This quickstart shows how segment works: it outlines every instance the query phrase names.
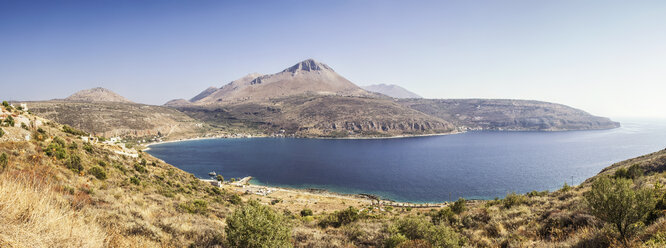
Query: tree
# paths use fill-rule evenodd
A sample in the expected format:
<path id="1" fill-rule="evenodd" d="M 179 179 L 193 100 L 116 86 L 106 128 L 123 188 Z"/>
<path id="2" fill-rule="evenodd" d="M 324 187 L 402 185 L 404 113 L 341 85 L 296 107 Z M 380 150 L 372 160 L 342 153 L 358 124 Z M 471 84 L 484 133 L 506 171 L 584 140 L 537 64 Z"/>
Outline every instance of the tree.
<path id="1" fill-rule="evenodd" d="M 217 181 L 222 182 L 224 182 L 224 177 L 221 175 L 217 175 L 216 177 Z"/>
<path id="2" fill-rule="evenodd" d="M 454 213 L 459 214 L 465 211 L 466 209 L 466 201 L 464 198 L 460 198 L 452 205 L 451 209 Z"/>
<path id="3" fill-rule="evenodd" d="M 632 189 L 632 180 L 621 178 L 616 178 L 602 177 L 593 182 L 590 191 L 584 193 L 584 197 L 589 207 L 590 213 L 598 218 L 611 224 L 618 230 L 620 237 L 620 241 L 626 245 L 627 238 L 632 234 L 636 223 L 644 220 L 646 216 L 655 206 L 654 192 L 649 189 Z"/>
<path id="4" fill-rule="evenodd" d="M 302 217 L 311 216 L 313 215 L 313 211 L 311 209 L 307 209 L 307 208 L 302 210 L 301 209 L 300 214 Z"/>
<path id="5" fill-rule="evenodd" d="M 4 121 L 4 123 L 6 123 L 9 127 L 13 127 L 15 124 L 15 122 L 12 116 L 8 116 Z"/>
<path id="6" fill-rule="evenodd" d="M 5 108 L 9 108 L 9 103 L 7 101 L 3 101 L 2 104 Z"/>
<path id="7" fill-rule="evenodd" d="M 225 229 L 227 236 L 227 240 L 231 247 L 241 247 L 245 248 L 264 247 L 292 247 L 290 240 L 291 228 L 283 216 L 268 207 L 261 204 L 255 201 L 251 201 L 243 206 L 235 210 L 233 214 L 226 220 L 227 226 Z"/>

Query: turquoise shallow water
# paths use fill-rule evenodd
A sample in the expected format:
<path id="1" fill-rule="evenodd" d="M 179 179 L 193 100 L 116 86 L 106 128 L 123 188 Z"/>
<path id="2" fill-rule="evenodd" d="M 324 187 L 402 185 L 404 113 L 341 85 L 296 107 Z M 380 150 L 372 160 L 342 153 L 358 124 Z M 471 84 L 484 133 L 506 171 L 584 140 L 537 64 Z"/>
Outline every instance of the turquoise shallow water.
<path id="1" fill-rule="evenodd" d="M 439 202 L 462 197 L 473 199 L 487 199 L 504 196 L 512 191 L 522 193 L 534 190 L 554 190 L 562 186 L 564 182 L 577 184 L 596 174 L 603 168 L 613 163 L 666 148 L 666 121 L 621 120 L 624 127 L 610 130 L 557 132 L 471 132 L 455 135 L 390 139 L 336 140 L 278 138 L 222 139 L 189 141 L 153 145 L 148 153 L 195 175 L 206 179 L 209 171 L 215 171 L 227 178 L 253 176 L 255 183 L 276 186 L 299 188 L 318 188 L 343 193 L 368 193 L 399 201 L 422 202 Z"/>

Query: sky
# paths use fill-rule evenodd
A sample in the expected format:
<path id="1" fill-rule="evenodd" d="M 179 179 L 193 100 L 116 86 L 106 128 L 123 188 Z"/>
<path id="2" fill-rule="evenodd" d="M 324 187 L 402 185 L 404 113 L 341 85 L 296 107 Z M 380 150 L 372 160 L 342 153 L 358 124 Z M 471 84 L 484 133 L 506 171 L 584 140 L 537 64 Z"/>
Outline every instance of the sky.
<path id="1" fill-rule="evenodd" d="M 358 85 L 383 83 L 399 85 L 427 98 L 505 98 L 538 100 L 562 103 L 600 116 L 666 118 L 666 1 L 533 1 L 375 1 L 371 0 L 333 1 L 0 1 L 0 100 L 42 100 L 65 97 L 79 90 L 98 86 L 110 89 L 135 102 L 160 105 L 172 99 L 192 97 L 209 86 L 218 87 L 252 72 L 275 73 L 309 57 L 327 64 L 340 74 Z"/>

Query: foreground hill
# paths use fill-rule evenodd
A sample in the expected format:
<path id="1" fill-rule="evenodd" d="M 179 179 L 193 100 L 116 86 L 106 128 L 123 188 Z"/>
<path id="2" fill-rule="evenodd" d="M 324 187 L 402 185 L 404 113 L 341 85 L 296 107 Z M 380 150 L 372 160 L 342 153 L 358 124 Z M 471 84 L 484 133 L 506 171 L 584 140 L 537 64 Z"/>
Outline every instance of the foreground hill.
<path id="1" fill-rule="evenodd" d="M 109 137 L 122 136 L 139 138 L 152 137 L 159 137 L 173 139 L 185 137 L 195 137 L 203 135 L 211 131 L 210 126 L 194 119 L 174 109 L 160 106 L 155 106 L 131 103 L 115 102 L 98 102 L 64 101 L 54 100 L 56 101 L 29 102 L 28 106 L 32 112 L 42 117 L 80 129 L 98 136 Z"/>
<path id="2" fill-rule="evenodd" d="M 220 188 L 203 182 L 193 176 L 140 151 L 129 152 L 121 145 L 83 143 L 77 135 L 78 131 L 19 110 L 0 107 L 1 114 L 15 116 L 16 123 L 3 122 L 0 134 L 0 222 L 0 247 L 315 247 L 629 247 L 665 247 L 666 240 L 666 181 L 666 150 L 614 164 L 580 186 L 572 187 L 567 185 L 554 192 L 532 192 L 525 194 L 510 194 L 503 199 L 487 201 L 458 201 L 452 204 L 413 207 L 398 204 L 347 196 L 281 189 L 272 194 L 249 192 L 250 187 L 237 184 L 223 184 Z M 593 211 L 586 197 L 596 188 L 614 200 L 606 205 L 621 217 L 628 216 L 625 223 L 632 227 L 630 233 L 621 238 L 615 225 Z M 631 184 L 630 188 L 599 184 L 609 178 L 620 184 Z M 639 213 L 632 212 L 640 206 L 647 207 Z M 33 134 L 30 140 L 25 140 L 25 133 Z M 634 191 L 649 192 L 638 197 Z"/>
<path id="3" fill-rule="evenodd" d="M 448 121 L 461 128 L 475 130 L 482 130 L 539 131 L 586 130 L 597 129 L 607 129 L 619 127 L 619 123 L 604 117 L 597 117 L 578 109 L 559 104 L 538 101 L 495 99 L 405 99 L 398 101 L 403 105 L 419 111 Z"/>
<path id="4" fill-rule="evenodd" d="M 395 98 L 422 98 L 422 97 L 404 88 L 397 85 L 389 84 L 376 84 L 374 85 L 362 86 L 362 88 L 368 91 L 383 94 Z"/>

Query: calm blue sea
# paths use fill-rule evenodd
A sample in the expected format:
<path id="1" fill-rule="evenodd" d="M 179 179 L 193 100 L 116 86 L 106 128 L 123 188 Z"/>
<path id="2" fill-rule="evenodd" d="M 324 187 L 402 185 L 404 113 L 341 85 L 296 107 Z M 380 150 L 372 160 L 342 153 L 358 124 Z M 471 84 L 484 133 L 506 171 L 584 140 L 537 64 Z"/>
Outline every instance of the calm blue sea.
<path id="1" fill-rule="evenodd" d="M 470 199 L 487 199 L 502 197 L 511 192 L 523 193 L 534 190 L 554 190 L 560 188 L 564 182 L 576 184 L 596 174 L 603 168 L 613 163 L 666 148 L 666 121 L 632 120 L 621 120 L 623 127 L 610 130 L 554 132 L 502 132 L 480 131 L 453 135 L 394 139 L 336 140 L 280 138 L 215 139 L 161 144 L 152 146 L 148 153 L 195 175 L 201 178 L 208 178 L 208 172 L 215 171 L 227 179 L 254 176 L 254 183 L 267 185 L 298 188 L 316 188 L 345 193 L 366 193 L 378 195 L 383 198 L 411 202 L 440 202 L 464 197 Z"/>

